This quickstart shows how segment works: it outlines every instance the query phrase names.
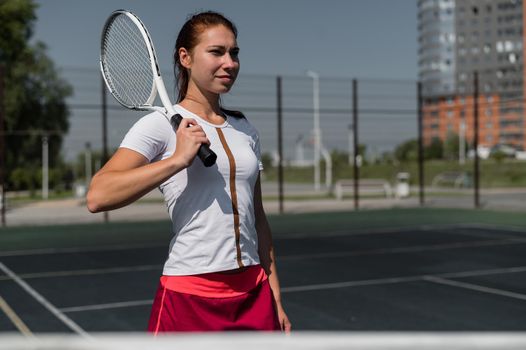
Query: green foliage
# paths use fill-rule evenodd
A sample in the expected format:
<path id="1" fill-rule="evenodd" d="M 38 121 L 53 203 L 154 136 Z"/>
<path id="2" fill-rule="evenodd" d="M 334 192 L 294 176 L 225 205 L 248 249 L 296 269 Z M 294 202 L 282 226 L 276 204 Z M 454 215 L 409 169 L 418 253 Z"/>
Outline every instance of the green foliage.
<path id="1" fill-rule="evenodd" d="M 449 160 L 453 160 L 458 158 L 459 150 L 459 138 L 457 134 L 449 131 L 446 139 L 444 143 L 444 153 L 443 158 Z"/>
<path id="2" fill-rule="evenodd" d="M 502 150 L 498 150 L 496 151 L 491 153 L 491 158 L 495 160 L 497 163 L 501 163 L 507 156 Z"/>
<path id="3" fill-rule="evenodd" d="M 424 158 L 427 159 L 442 159 L 443 157 L 444 150 L 443 149 L 443 145 L 440 139 L 438 138 L 433 138 L 431 144 L 424 149 Z"/>
<path id="4" fill-rule="evenodd" d="M 418 159 L 418 142 L 415 138 L 410 140 L 406 141 L 396 147 L 394 154 L 395 158 L 400 162 L 415 161 Z"/>
<path id="5" fill-rule="evenodd" d="M 261 160 L 263 164 L 263 168 L 266 169 L 270 169 L 272 166 L 272 158 L 271 154 L 267 153 L 263 153 L 261 156 Z"/>
<path id="6" fill-rule="evenodd" d="M 45 45 L 40 42 L 30 45 L 34 22 L 36 18 L 35 12 L 36 6 L 32 0 L 1 0 L 0 5 L 0 30 L 3 34 L 0 38 L 0 64 L 4 65 L 5 107 L 5 120 L 7 152 L 6 163 L 8 169 L 23 169 L 27 172 L 32 172 L 41 165 L 42 149 L 42 130 L 52 131 L 48 138 L 50 167 L 59 167 L 62 162 L 60 152 L 63 136 L 69 129 L 68 119 L 69 113 L 65 100 L 72 92 L 71 86 L 61 78 L 52 61 L 47 57 Z M 34 182 L 20 170 L 13 174 L 7 174 L 8 189 L 32 189 Z"/>

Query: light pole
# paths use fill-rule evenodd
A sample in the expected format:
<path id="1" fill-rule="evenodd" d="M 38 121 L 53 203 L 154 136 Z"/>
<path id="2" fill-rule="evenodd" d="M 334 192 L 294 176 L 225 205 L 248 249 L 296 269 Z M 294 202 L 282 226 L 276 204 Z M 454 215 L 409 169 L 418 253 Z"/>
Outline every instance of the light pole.
<path id="1" fill-rule="evenodd" d="M 85 180 L 86 192 L 88 189 L 90 184 L 92 173 L 92 159 L 91 146 L 90 142 L 87 142 L 85 146 L 85 174 L 86 178 Z"/>
<path id="2" fill-rule="evenodd" d="M 48 137 L 49 136 L 45 135 L 42 137 L 42 199 L 48 200 L 48 193 L 49 185 L 48 181 L 49 157 L 49 152 Z"/>
<path id="3" fill-rule="evenodd" d="M 316 191 L 320 190 L 320 167 L 321 139 L 320 123 L 319 102 L 319 74 L 316 72 L 308 70 L 307 75 L 313 79 L 313 107 L 314 129 L 313 127 L 314 135 L 314 187 Z"/>
<path id="4" fill-rule="evenodd" d="M 459 129 L 459 164 L 461 164 L 461 165 L 465 164 L 465 137 L 466 127 L 465 120 L 461 118 Z"/>

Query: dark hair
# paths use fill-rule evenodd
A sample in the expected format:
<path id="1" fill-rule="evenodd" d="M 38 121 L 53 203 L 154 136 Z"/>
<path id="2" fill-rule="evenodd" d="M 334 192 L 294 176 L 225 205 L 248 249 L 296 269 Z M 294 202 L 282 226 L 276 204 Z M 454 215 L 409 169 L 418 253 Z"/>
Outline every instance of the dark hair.
<path id="1" fill-rule="evenodd" d="M 185 48 L 190 51 L 198 44 L 198 36 L 208 28 L 215 26 L 222 25 L 231 30 L 237 40 L 237 27 L 228 19 L 220 13 L 212 11 L 205 11 L 191 15 L 181 29 L 177 38 L 174 51 L 174 73 L 178 90 L 178 96 L 177 101 L 180 102 L 186 97 L 188 86 L 189 78 L 187 69 L 182 66 L 179 57 L 179 48 Z M 224 112 L 235 117 L 244 117 L 241 112 L 227 110 L 223 108 L 220 109 Z"/>

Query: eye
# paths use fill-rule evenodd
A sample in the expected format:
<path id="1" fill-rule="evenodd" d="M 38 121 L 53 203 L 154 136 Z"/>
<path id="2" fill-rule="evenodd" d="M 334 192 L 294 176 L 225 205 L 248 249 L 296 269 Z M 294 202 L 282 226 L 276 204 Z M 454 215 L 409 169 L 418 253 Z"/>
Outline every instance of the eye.
<path id="1" fill-rule="evenodd" d="M 221 56 L 223 54 L 221 50 L 217 49 L 213 49 L 209 51 L 214 55 L 219 56 Z"/>
<path id="2" fill-rule="evenodd" d="M 231 57 L 235 59 L 237 59 L 239 55 L 239 49 L 233 49 L 235 50 L 231 50 L 230 53 Z"/>

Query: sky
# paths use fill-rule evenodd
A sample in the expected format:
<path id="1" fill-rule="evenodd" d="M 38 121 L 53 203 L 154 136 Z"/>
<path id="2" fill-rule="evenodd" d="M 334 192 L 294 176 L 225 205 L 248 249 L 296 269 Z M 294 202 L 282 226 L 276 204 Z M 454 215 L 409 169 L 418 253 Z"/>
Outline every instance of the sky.
<path id="1" fill-rule="evenodd" d="M 162 69 L 171 69 L 171 60 L 176 34 L 188 15 L 197 11 L 210 9 L 222 12 L 237 25 L 239 32 L 238 43 L 241 49 L 241 73 L 261 74 L 302 75 L 308 70 L 317 71 L 321 76 L 413 79 L 417 77 L 417 12 L 416 0 L 266 0 L 223 0 L 219 1 L 203 0 L 95 0 L 91 1 L 75 0 L 38 0 L 37 20 L 35 28 L 35 39 L 42 41 L 48 45 L 50 55 L 58 66 L 75 67 L 98 67 L 100 33 L 105 20 L 113 10 L 123 8 L 136 13 L 146 25 L 153 39 Z"/>
<path id="2" fill-rule="evenodd" d="M 284 106 L 312 108 L 312 81 L 305 73 L 310 70 L 320 75 L 321 108 L 339 108 L 350 109 L 350 79 L 392 79 L 406 82 L 403 87 L 385 85 L 361 84 L 362 94 L 401 94 L 409 96 L 398 100 L 378 100 L 365 97 L 359 104 L 363 108 L 415 108 L 414 83 L 417 77 L 417 0 L 266 0 L 262 1 L 244 0 L 172 0 L 36 0 L 38 7 L 33 40 L 43 41 L 48 46 L 48 54 L 73 84 L 75 93 L 71 101 L 70 131 L 64 141 L 65 159 L 74 159 L 89 141 L 95 150 L 101 145 L 100 108 L 85 110 L 75 109 L 74 104 L 92 104 L 96 107 L 100 100 L 100 83 L 99 62 L 101 30 L 110 13 L 117 9 L 127 9 L 137 14 L 147 26 L 155 46 L 161 70 L 165 72 L 172 72 L 172 53 L 177 33 L 189 15 L 202 10 L 217 10 L 229 18 L 238 26 L 241 70 L 233 90 L 225 99 L 229 106 L 275 107 L 275 76 L 291 77 L 284 80 Z M 370 149 L 386 150 L 416 135 L 415 113 L 400 121 L 393 116 L 380 116 L 366 115 L 360 123 L 361 142 L 371 144 Z M 322 131 L 327 149 L 339 148 L 347 150 L 350 143 L 348 133 L 349 117 L 345 115 L 326 115 L 322 114 Z M 290 154 L 295 152 L 296 140 L 303 138 L 308 141 L 312 130 L 312 115 L 285 115 L 285 149 Z M 261 113 L 242 109 L 262 135 L 263 151 L 275 152 L 276 144 L 275 112 Z M 127 130 L 139 116 L 133 112 L 109 110 L 109 143 L 112 148 L 117 146 Z M 174 85 L 172 75 L 163 77 L 168 89 Z M 349 81 L 336 81 L 343 78 Z"/>

